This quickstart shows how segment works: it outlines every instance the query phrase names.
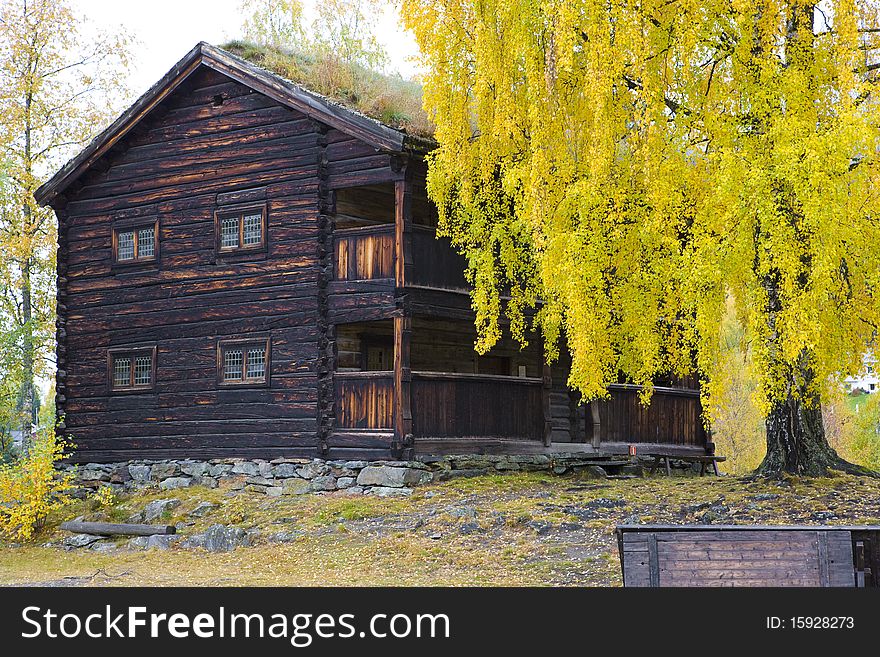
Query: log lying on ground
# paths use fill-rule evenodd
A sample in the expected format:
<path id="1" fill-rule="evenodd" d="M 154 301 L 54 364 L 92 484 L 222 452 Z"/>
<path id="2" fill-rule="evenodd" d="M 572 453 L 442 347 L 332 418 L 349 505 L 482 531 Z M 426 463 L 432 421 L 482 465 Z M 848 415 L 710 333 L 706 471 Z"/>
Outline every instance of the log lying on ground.
<path id="1" fill-rule="evenodd" d="M 171 535 L 176 533 L 176 527 L 168 525 L 124 524 L 70 521 L 60 524 L 61 529 L 75 533 L 110 536 L 116 535 L 139 536 L 164 535 Z"/>

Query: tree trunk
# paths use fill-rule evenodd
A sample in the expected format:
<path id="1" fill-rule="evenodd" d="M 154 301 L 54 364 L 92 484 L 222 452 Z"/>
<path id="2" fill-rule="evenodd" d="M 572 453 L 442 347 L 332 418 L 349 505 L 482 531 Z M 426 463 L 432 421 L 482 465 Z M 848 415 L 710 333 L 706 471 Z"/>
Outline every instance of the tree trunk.
<path id="1" fill-rule="evenodd" d="M 21 396 L 21 420 L 23 435 L 23 445 L 26 452 L 30 450 L 32 439 L 32 428 L 36 421 L 35 402 L 34 367 L 34 345 L 32 295 L 30 272 L 31 262 L 29 258 L 23 262 L 21 286 L 23 328 L 22 345 L 22 366 L 23 374 Z"/>
<path id="2" fill-rule="evenodd" d="M 780 476 L 784 473 L 800 476 L 823 476 L 829 474 L 829 470 L 837 470 L 852 474 L 876 476 L 876 473 L 843 460 L 827 442 L 824 427 L 820 400 L 815 385 L 815 375 L 809 365 L 809 354 L 804 352 L 789 377 L 784 399 L 775 400 L 766 419 L 767 453 L 756 474 L 767 476 Z"/>
<path id="3" fill-rule="evenodd" d="M 23 375 L 21 397 L 21 411 L 23 438 L 23 446 L 26 454 L 30 451 L 32 440 L 32 427 L 36 423 L 35 400 L 34 371 L 35 356 L 34 341 L 33 305 L 31 277 L 32 251 L 25 255 L 21 264 L 21 295 L 23 328 L 22 345 L 22 361 Z M 32 90 L 28 89 L 25 95 L 25 124 L 24 128 L 25 148 L 24 168 L 27 180 L 34 181 L 33 170 L 32 143 L 32 124 L 31 111 L 33 100 Z M 29 190 L 29 197 L 24 201 L 22 209 L 23 217 L 22 237 L 30 243 L 34 235 L 33 213 L 30 203 L 34 190 Z M 23 7 L 27 14 L 27 2 Z"/>

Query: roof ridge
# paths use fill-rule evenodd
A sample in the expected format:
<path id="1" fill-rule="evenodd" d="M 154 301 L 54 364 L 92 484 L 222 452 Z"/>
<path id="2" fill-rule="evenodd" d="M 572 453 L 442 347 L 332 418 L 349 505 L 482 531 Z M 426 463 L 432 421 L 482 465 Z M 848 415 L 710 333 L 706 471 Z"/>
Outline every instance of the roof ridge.
<path id="1" fill-rule="evenodd" d="M 42 205 L 49 204 L 120 140 L 161 102 L 182 84 L 195 70 L 204 65 L 319 121 L 353 136 L 379 149 L 394 152 L 409 150 L 423 152 L 431 149 L 435 141 L 411 135 L 402 130 L 386 124 L 346 105 L 204 41 L 200 41 L 160 79 L 156 82 L 106 128 L 99 133 L 35 192 L 34 197 Z"/>

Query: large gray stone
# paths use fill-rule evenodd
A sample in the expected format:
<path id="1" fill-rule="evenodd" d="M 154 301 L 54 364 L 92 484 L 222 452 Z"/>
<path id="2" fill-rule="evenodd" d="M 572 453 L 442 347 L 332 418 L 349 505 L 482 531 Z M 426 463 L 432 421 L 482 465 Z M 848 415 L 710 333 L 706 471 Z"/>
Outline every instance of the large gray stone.
<path id="1" fill-rule="evenodd" d="M 129 465 L 128 468 L 129 473 L 134 481 L 138 483 L 144 483 L 150 481 L 151 470 L 150 466 L 144 465 Z"/>
<path id="2" fill-rule="evenodd" d="M 397 497 L 408 496 L 413 493 L 413 489 L 402 487 L 392 487 L 374 486 L 368 490 L 368 493 L 374 495 L 382 497 Z"/>
<path id="3" fill-rule="evenodd" d="M 75 534 L 65 538 L 63 542 L 64 546 L 70 548 L 81 548 L 89 546 L 94 543 L 103 539 L 105 537 L 88 534 Z"/>
<path id="4" fill-rule="evenodd" d="M 209 467 L 207 474 L 211 477 L 215 478 L 224 476 L 232 471 L 234 466 L 230 464 L 214 464 Z"/>
<path id="5" fill-rule="evenodd" d="M 330 491 L 335 490 L 337 481 L 336 478 L 330 475 L 323 476 L 318 476 L 311 480 L 310 490 L 314 491 Z"/>
<path id="6" fill-rule="evenodd" d="M 252 477 L 256 477 L 260 475 L 259 467 L 255 463 L 247 461 L 236 462 L 231 471 L 233 474 L 244 474 Z"/>
<path id="7" fill-rule="evenodd" d="M 354 477 L 339 477 L 336 482 L 337 489 L 346 489 L 351 487 L 355 484 L 356 480 Z"/>
<path id="8" fill-rule="evenodd" d="M 250 539 L 246 531 L 240 528 L 217 524 L 210 527 L 205 533 L 192 536 L 184 540 L 183 547 L 200 547 L 210 552 L 228 552 L 249 544 Z"/>
<path id="9" fill-rule="evenodd" d="M 299 537 L 303 536 L 303 532 L 299 531 L 281 531 L 268 535 L 267 540 L 271 543 L 288 543 L 296 541 Z"/>
<path id="10" fill-rule="evenodd" d="M 272 486 L 276 485 L 274 479 L 270 479 L 260 476 L 252 476 L 247 478 L 246 483 L 249 484 L 259 486 Z"/>
<path id="11" fill-rule="evenodd" d="M 362 469 L 357 479 L 357 483 L 362 486 L 401 487 L 423 484 L 431 481 L 432 477 L 430 472 L 418 469 L 382 466 L 369 466 Z"/>
<path id="12" fill-rule="evenodd" d="M 219 505 L 211 502 L 203 501 L 198 504 L 189 514 L 190 516 L 195 517 L 202 517 L 207 514 L 218 508 Z"/>
<path id="13" fill-rule="evenodd" d="M 206 462 L 186 462 L 181 464 L 181 469 L 183 473 L 192 477 L 200 477 L 208 474 L 210 467 Z"/>
<path id="14" fill-rule="evenodd" d="M 156 500 L 147 504 L 138 516 L 141 522 L 151 523 L 163 517 L 181 504 L 179 499 L 173 498 L 169 499 Z"/>
<path id="15" fill-rule="evenodd" d="M 274 467 L 273 475 L 277 478 L 289 478 L 297 476 L 297 467 L 295 464 L 287 463 L 281 463 Z"/>
<path id="16" fill-rule="evenodd" d="M 297 495 L 309 492 L 310 488 L 310 481 L 298 478 L 291 478 L 283 480 L 283 485 L 282 487 L 284 495 Z"/>
<path id="17" fill-rule="evenodd" d="M 297 470 L 298 476 L 308 479 L 324 475 L 330 472 L 330 467 L 325 463 L 317 461 L 305 465 Z"/>
<path id="18" fill-rule="evenodd" d="M 93 481 L 110 482 L 110 473 L 102 469 L 87 467 L 80 470 L 78 477 L 82 482 Z"/>
<path id="19" fill-rule="evenodd" d="M 146 546 L 145 544 L 146 549 L 152 549 L 165 550 L 169 549 L 172 545 L 180 540 L 180 537 L 176 535 L 154 535 L 147 537 Z"/>
<path id="20" fill-rule="evenodd" d="M 189 487 L 192 483 L 192 479 L 188 477 L 171 477 L 161 481 L 158 488 L 165 490 L 169 490 Z"/>
<path id="21" fill-rule="evenodd" d="M 113 468 L 110 474 L 110 482 L 118 484 L 123 484 L 132 480 L 132 477 L 127 467 L 120 463 Z"/>
<path id="22" fill-rule="evenodd" d="M 151 474 L 152 479 L 160 481 L 172 477 L 174 477 L 180 473 L 180 469 L 177 463 L 172 462 L 170 463 L 159 463 L 152 465 Z"/>

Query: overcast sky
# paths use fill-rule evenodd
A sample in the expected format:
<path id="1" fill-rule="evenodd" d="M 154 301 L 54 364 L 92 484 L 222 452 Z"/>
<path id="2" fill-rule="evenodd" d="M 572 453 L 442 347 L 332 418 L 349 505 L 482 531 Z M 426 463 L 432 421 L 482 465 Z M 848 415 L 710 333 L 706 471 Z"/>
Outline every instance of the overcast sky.
<path id="1" fill-rule="evenodd" d="M 114 29 L 121 25 L 138 40 L 132 46 L 133 60 L 131 87 L 136 96 L 145 91 L 163 75 L 199 41 L 204 41 L 217 45 L 239 36 L 244 17 L 237 12 L 241 0 L 71 0 L 73 6 L 99 28 Z M 409 77 L 417 70 L 412 58 L 418 52 L 414 39 L 399 26 L 396 11 L 386 2 L 379 20 L 378 38 L 384 43 L 391 60 L 391 68 Z M 303 0 L 307 23 L 311 24 L 314 7 L 320 0 Z"/>

